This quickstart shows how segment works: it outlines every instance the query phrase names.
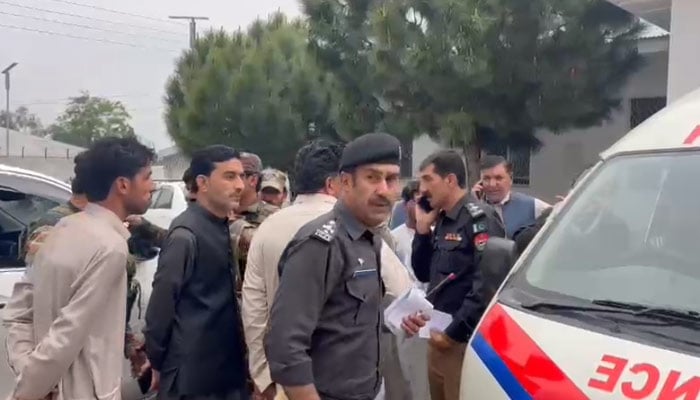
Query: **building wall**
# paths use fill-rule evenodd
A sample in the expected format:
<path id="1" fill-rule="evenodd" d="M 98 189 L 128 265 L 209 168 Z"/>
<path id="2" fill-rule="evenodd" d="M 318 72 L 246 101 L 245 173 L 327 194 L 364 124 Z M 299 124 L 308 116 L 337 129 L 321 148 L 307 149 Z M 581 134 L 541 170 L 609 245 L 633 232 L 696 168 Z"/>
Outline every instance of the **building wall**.
<path id="1" fill-rule="evenodd" d="M 0 157 L 0 164 L 4 164 L 10 166 L 22 168 L 38 172 L 51 176 L 62 181 L 67 182 L 74 176 L 74 163 L 73 158 L 62 158 L 24 157 L 16 156 L 4 157 Z"/>
<path id="2" fill-rule="evenodd" d="M 552 202 L 557 194 L 565 194 L 573 181 L 584 169 L 598 160 L 599 153 L 611 145 L 630 130 L 630 102 L 632 98 L 662 97 L 666 95 L 668 64 L 668 52 L 659 52 L 646 56 L 645 66 L 630 79 L 622 91 L 622 101 L 620 109 L 613 113 L 610 120 L 592 128 L 570 131 L 557 135 L 547 132 L 540 133 L 539 138 L 544 144 L 543 148 L 537 153 L 532 154 L 530 166 L 530 184 L 516 189 Z M 413 152 L 413 169 L 415 174 L 421 161 L 440 146 L 425 135 L 415 140 Z"/>

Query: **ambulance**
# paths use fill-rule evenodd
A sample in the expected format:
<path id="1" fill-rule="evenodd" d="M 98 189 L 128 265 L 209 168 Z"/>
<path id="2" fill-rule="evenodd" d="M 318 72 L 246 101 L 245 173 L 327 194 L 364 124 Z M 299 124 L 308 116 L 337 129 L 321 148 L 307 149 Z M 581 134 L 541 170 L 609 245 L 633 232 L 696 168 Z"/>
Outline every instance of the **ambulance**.
<path id="1" fill-rule="evenodd" d="M 601 154 L 599 160 L 574 187 L 511 270 L 487 309 L 468 345 L 462 372 L 460 400 L 540 399 L 545 400 L 613 399 L 700 400 L 700 93 L 700 89 L 670 105 L 633 130 Z"/>

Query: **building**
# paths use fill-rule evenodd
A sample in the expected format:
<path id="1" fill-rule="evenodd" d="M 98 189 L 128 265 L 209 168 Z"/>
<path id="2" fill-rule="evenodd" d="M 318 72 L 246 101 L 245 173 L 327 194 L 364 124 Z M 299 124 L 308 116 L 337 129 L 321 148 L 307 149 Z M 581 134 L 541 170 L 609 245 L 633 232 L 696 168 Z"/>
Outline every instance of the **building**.
<path id="1" fill-rule="evenodd" d="M 77 146 L 12 130 L 9 131 L 9 158 L 6 149 L 7 137 L 5 128 L 0 128 L 0 163 L 43 173 L 63 181 L 67 181 L 73 176 L 74 164 L 73 158 L 85 149 Z"/>
<path id="2" fill-rule="evenodd" d="M 610 146 L 634 127 L 665 106 L 666 102 L 669 70 L 669 33 L 661 27 L 648 23 L 638 42 L 638 48 L 645 61 L 643 67 L 630 78 L 620 94 L 622 100 L 620 108 L 612 114 L 611 118 L 597 126 L 580 130 L 574 130 L 557 135 L 544 131 L 537 133 L 544 146 L 537 152 L 504 150 L 504 155 L 514 164 L 514 180 L 517 190 L 534 195 L 545 200 L 553 202 L 556 195 L 566 194 L 574 179 L 584 170 L 598 160 L 598 154 Z M 416 174 L 420 162 L 432 152 L 442 146 L 424 135 L 413 142 L 413 169 Z"/>

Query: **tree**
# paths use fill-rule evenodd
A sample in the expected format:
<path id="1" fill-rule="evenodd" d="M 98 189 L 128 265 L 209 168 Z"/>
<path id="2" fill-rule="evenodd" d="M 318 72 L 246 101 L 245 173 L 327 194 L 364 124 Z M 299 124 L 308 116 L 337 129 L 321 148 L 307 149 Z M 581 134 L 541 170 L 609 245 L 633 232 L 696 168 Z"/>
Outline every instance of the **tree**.
<path id="1" fill-rule="evenodd" d="M 328 37 L 338 37 L 344 45 L 353 41 L 367 44 L 371 48 L 364 51 L 373 64 L 372 88 L 362 94 L 373 96 L 396 121 L 407 127 L 415 127 L 413 134 L 428 133 L 464 150 L 471 183 L 476 180 L 481 152 L 492 147 L 510 146 L 536 149 L 541 145 L 536 134 L 541 128 L 560 133 L 571 128 L 595 125 L 608 117 L 619 104 L 618 90 L 641 63 L 635 44 L 640 28 L 632 16 L 602 0 L 387 0 L 380 2 L 360 1 L 368 11 L 355 15 L 354 24 L 363 28 L 344 33 L 341 22 L 357 4 L 339 0 L 305 0 L 306 10 L 313 26 L 326 33 L 320 43 L 326 43 Z"/>
<path id="2" fill-rule="evenodd" d="M 43 136 L 44 130 L 40 118 L 36 115 L 30 112 L 26 106 L 19 106 L 15 112 L 10 111 L 9 117 L 6 111 L 0 111 L 0 127 L 6 127 L 8 118 L 9 118 L 10 128 L 24 133 L 28 133 L 37 136 Z"/>
<path id="3" fill-rule="evenodd" d="M 48 128 L 48 132 L 53 139 L 77 146 L 87 147 L 97 140 L 107 136 L 117 136 L 121 137 L 134 136 L 134 130 L 130 123 L 131 117 L 122 103 L 98 97 L 92 96 L 87 92 L 82 92 L 80 96 L 74 97 L 69 100 L 66 110 L 57 118 L 57 122 Z"/>
<path id="4" fill-rule="evenodd" d="M 307 28 L 302 21 L 287 21 L 282 14 L 275 14 L 265 21 L 258 20 L 245 31 L 239 31 L 231 35 L 222 31 L 210 32 L 197 41 L 195 48 L 182 56 L 166 88 L 166 118 L 169 134 L 181 150 L 187 154 L 206 145 L 220 143 L 257 153 L 266 163 L 281 169 L 288 169 L 292 167 L 296 149 L 308 140 L 318 136 L 337 138 L 330 116 L 332 104 L 330 88 L 333 84 L 329 76 L 321 71 L 306 50 Z"/>

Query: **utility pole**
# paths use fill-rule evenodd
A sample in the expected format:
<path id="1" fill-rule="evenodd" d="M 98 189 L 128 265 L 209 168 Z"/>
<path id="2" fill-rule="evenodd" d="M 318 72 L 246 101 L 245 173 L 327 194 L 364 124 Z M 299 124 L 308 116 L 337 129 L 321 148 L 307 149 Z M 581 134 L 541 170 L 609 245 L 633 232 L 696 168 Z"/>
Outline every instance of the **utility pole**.
<path id="1" fill-rule="evenodd" d="M 9 66 L 5 68 L 2 72 L 5 76 L 6 102 L 6 114 L 5 118 L 6 132 L 6 156 L 9 157 L 10 155 L 10 106 L 10 71 L 19 64 L 16 62 L 12 62 Z"/>
<path id="2" fill-rule="evenodd" d="M 169 16 L 170 19 L 181 20 L 189 20 L 190 22 L 189 30 L 190 42 L 190 48 L 193 49 L 197 38 L 196 27 L 196 20 L 209 20 L 209 17 L 193 16 Z"/>

